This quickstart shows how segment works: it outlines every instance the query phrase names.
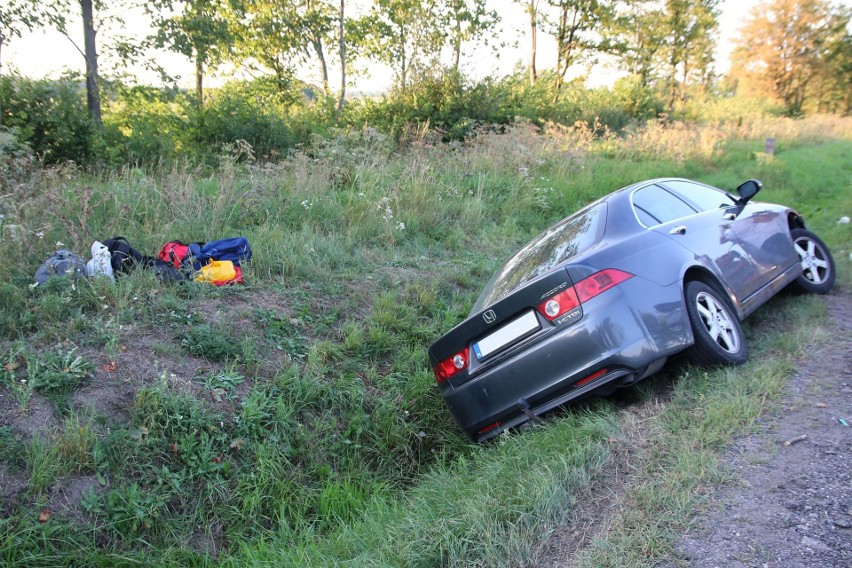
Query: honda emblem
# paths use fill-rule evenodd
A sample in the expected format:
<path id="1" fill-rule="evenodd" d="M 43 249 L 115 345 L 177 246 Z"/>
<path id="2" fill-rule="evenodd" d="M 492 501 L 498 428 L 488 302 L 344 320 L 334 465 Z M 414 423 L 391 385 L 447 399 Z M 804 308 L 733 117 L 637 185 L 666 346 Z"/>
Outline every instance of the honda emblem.
<path id="1" fill-rule="evenodd" d="M 490 324 L 494 322 L 496 319 L 496 315 L 494 311 L 490 309 L 483 313 L 483 318 L 486 324 Z"/>

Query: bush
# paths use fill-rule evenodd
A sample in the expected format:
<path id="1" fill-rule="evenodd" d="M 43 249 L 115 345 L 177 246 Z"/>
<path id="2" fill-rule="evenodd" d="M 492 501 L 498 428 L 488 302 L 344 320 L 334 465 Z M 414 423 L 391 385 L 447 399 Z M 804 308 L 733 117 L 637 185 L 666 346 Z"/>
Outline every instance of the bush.
<path id="1" fill-rule="evenodd" d="M 325 132 L 334 115 L 321 105 L 302 104 L 307 95 L 296 86 L 288 90 L 282 90 L 272 80 L 260 79 L 249 82 L 232 82 L 213 92 L 207 102 L 199 124 L 199 153 L 206 148 L 218 148 L 242 140 L 249 143 L 257 157 L 270 158 L 287 154 L 289 150 L 309 143 L 313 133 Z"/>
<path id="2" fill-rule="evenodd" d="M 104 128 L 101 158 L 114 164 L 131 163 L 156 164 L 161 161 L 170 161 L 195 155 L 196 145 L 194 138 L 192 101 L 187 95 L 178 91 L 163 90 L 147 87 L 136 87 L 124 89 L 119 86 L 116 90 L 116 98 L 104 107 Z"/>
<path id="3" fill-rule="evenodd" d="M 11 75 L 0 78 L 0 104 L 2 123 L 5 127 L 16 129 L 18 143 L 26 144 L 48 164 L 68 160 L 80 163 L 86 163 L 91 160 L 93 153 L 93 137 L 94 129 L 87 115 L 84 83 L 76 81 L 30 80 L 17 75 Z"/>

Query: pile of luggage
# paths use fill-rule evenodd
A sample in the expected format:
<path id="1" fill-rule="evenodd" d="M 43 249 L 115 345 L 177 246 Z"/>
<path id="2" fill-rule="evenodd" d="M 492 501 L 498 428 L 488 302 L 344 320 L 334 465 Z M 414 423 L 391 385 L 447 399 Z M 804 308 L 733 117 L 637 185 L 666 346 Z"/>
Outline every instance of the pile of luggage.
<path id="1" fill-rule="evenodd" d="M 75 279 L 85 277 L 104 277 L 112 279 L 141 267 L 150 270 L 166 281 L 186 281 L 193 280 L 221 286 L 243 282 L 241 264 L 251 261 L 252 253 L 248 240 L 244 237 L 225 238 L 209 242 L 197 242 L 185 243 L 178 241 L 171 241 L 163 245 L 156 257 L 144 255 L 130 245 L 126 238 L 118 236 L 104 241 L 95 241 L 91 248 L 92 258 L 86 261 L 76 253 L 64 249 L 58 250 L 39 267 L 35 275 L 35 286 L 42 284 L 53 276 Z"/>

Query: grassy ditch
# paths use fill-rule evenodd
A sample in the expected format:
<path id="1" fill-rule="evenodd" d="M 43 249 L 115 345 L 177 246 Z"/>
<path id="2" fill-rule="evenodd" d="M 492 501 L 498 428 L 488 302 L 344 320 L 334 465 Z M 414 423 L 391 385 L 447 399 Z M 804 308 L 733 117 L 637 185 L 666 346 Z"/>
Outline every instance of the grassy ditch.
<path id="1" fill-rule="evenodd" d="M 545 227 L 598 196 L 640 178 L 679 174 L 730 187 L 751 176 L 766 182 L 764 199 L 797 205 L 834 249 L 847 285 L 849 228 L 835 223 L 850 204 L 848 122 L 818 120 L 709 127 L 648 127 L 621 138 L 595 137 L 583 130 L 536 133 L 521 126 L 503 135 L 484 134 L 467 146 L 415 146 L 398 151 L 372 132 L 333 139 L 312 155 L 300 155 L 276 164 L 254 164 L 226 154 L 218 170 L 144 171 L 132 168 L 91 176 L 69 166 L 46 170 L 25 161 L 2 162 L 2 242 L 8 262 L 0 266 L 0 476 L 6 488 L 0 500 L 0 562 L 25 565 L 192 564 L 363 565 L 506 564 L 534 560 L 540 532 L 569 514 L 578 494 L 607 463 L 620 416 L 608 401 L 590 405 L 522 434 L 511 434 L 481 448 L 462 440 L 443 407 L 424 353 L 429 343 L 465 316 L 483 282 L 502 258 Z M 202 240 L 244 234 L 256 253 L 243 287 L 215 289 L 201 285 L 170 286 L 141 271 L 118 281 L 55 282 L 32 290 L 27 287 L 38 263 L 60 245 L 83 253 L 93 240 L 121 234 L 149 255 L 169 239 Z M 690 416 L 707 411 L 706 398 L 719 382 L 737 382 L 737 372 L 693 370 L 677 382 L 672 407 Z M 710 456 L 726 438 L 750 423 L 740 419 L 714 432 L 701 451 Z M 798 328 L 806 328 L 817 304 L 807 302 L 803 311 L 775 303 Z M 748 329 L 787 354 L 786 341 L 757 319 Z M 745 406 L 773 397 L 769 378 L 742 393 Z M 767 132 L 779 137 L 779 152 L 772 160 L 758 153 Z M 661 422 L 655 429 L 666 445 L 678 429 Z M 754 355 L 753 370 L 764 364 L 768 347 Z M 694 486 L 681 490 L 687 512 Z M 783 367 L 767 375 L 783 383 Z"/>

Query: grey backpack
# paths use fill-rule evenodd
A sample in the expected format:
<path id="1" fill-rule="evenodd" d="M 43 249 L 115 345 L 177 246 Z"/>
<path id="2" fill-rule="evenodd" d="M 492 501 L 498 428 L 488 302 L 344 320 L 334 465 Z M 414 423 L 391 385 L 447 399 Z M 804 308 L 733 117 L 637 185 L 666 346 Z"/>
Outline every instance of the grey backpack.
<path id="1" fill-rule="evenodd" d="M 70 251 L 62 249 L 57 251 L 50 257 L 37 269 L 34 279 L 36 286 L 45 283 L 50 277 L 55 276 L 74 279 L 81 278 L 85 278 L 87 275 L 85 260 L 78 255 Z"/>

